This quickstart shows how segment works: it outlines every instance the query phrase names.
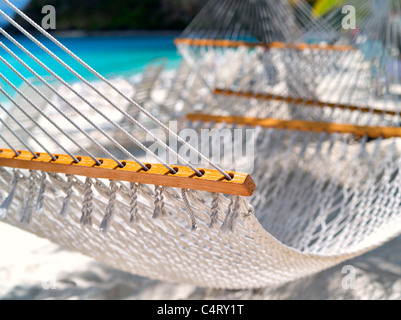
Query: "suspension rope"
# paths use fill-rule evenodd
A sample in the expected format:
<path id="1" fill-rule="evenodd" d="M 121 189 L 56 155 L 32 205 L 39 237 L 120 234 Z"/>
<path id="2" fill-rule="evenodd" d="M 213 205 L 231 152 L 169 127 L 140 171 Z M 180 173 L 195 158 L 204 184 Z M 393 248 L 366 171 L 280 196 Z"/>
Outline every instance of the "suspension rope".
<path id="1" fill-rule="evenodd" d="M 28 22 L 40 32 L 73 58 L 94 75 L 105 83 L 126 100 L 154 122 L 162 129 L 181 143 L 185 145 L 200 158 L 205 161 L 222 174 L 223 174 L 228 181 L 232 178 L 216 164 L 206 157 L 171 130 L 142 107 L 126 95 L 109 81 L 92 68 L 37 24 L 9 1 L 7 0 L 1 0 L 6 4 L 25 20 Z M 63 61 L 36 39 L 1 10 L 0 9 L 0 14 L 15 27 L 36 44 L 44 50 L 57 61 L 61 64 L 108 102 L 118 111 L 122 113 L 129 120 L 134 124 L 149 134 L 162 146 L 171 153 L 175 154 L 178 158 L 195 172 L 199 176 L 203 175 L 195 167 L 165 144 L 163 141 L 148 130 L 131 116 L 109 100 L 106 96 L 85 79 L 76 72 Z M 168 164 L 164 163 L 161 159 L 154 155 L 159 162 L 162 163 L 174 174 L 174 170 Z M 133 136 L 129 137 L 134 141 L 139 142 Z M 139 143 L 138 147 L 145 147 Z M 3 34 L 4 30 L 0 29 Z M 115 124 L 111 121 L 110 123 Z"/>

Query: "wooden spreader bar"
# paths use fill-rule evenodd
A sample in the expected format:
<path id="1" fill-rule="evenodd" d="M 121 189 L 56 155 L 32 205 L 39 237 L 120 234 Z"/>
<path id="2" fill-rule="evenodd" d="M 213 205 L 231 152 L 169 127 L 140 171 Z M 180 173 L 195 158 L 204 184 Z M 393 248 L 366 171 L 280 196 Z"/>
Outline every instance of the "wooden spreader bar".
<path id="1" fill-rule="evenodd" d="M 296 43 L 273 42 L 269 43 L 251 42 L 241 41 L 237 41 L 221 39 L 203 39 L 181 38 L 176 38 L 174 41 L 175 45 L 179 45 L 182 44 L 192 46 L 197 46 L 224 47 L 231 48 L 246 47 L 250 48 L 261 47 L 267 50 L 272 49 L 293 49 L 302 51 L 307 49 L 314 50 L 337 51 L 350 51 L 354 50 L 352 46 L 346 45 L 330 45 L 318 44 Z"/>
<path id="2" fill-rule="evenodd" d="M 234 91 L 227 89 L 215 89 L 214 92 L 216 95 L 220 95 L 231 96 L 233 97 L 254 99 L 268 101 L 274 101 L 297 104 L 302 104 L 302 106 L 313 107 L 326 107 L 335 109 L 336 108 L 343 110 L 358 111 L 365 113 L 371 113 L 381 115 L 385 115 L 396 116 L 397 114 L 395 111 L 383 110 L 367 107 L 355 106 L 357 105 L 339 104 L 326 102 L 309 99 L 301 98 L 289 97 L 264 93 L 255 93 L 251 91 Z"/>
<path id="3" fill-rule="evenodd" d="M 6 149 L 0 149 L 0 166 L 23 169 L 35 170 L 98 178 L 135 182 L 139 183 L 204 191 L 243 196 L 251 196 L 255 190 L 255 184 L 250 175 L 242 173 L 226 171 L 233 178 L 229 182 L 221 173 L 215 170 L 203 169 L 197 169 L 204 174 L 199 178 L 189 167 L 179 166 L 174 167 L 176 174 L 172 174 L 166 167 L 160 164 L 146 164 L 149 170 L 145 171 L 140 165 L 132 161 L 120 161 L 125 166 L 121 169 L 114 160 L 108 159 L 98 159 L 102 164 L 98 167 L 95 161 L 89 157 L 75 156 L 80 162 L 76 164 L 70 156 L 59 154 L 53 154 L 58 159 L 54 162 L 48 153 L 37 153 L 37 159 L 28 151 L 18 151 L 21 155 L 17 156 L 12 150 Z"/>
<path id="4" fill-rule="evenodd" d="M 220 116 L 197 113 L 186 115 L 186 120 L 209 122 L 234 124 L 250 126 L 256 127 L 259 126 L 266 128 L 272 128 L 298 131 L 315 132 L 339 133 L 348 134 L 353 134 L 357 137 L 367 136 L 370 138 L 377 138 L 381 137 L 386 138 L 401 137 L 401 128 L 397 127 L 357 126 L 359 125 L 331 123 L 296 120 L 284 120 L 268 118 L 258 118 L 235 116 Z"/>

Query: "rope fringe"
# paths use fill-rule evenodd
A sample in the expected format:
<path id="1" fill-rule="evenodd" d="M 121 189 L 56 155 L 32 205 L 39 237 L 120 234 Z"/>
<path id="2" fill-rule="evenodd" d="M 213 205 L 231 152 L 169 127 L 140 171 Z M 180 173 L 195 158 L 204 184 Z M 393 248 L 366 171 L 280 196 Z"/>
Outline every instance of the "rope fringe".
<path id="1" fill-rule="evenodd" d="M 82 208 L 82 214 L 80 220 L 81 225 L 85 227 L 86 226 L 92 226 L 92 218 L 91 216 L 93 211 L 92 198 L 93 200 L 92 182 L 91 178 L 86 178 L 84 185 L 84 194 Z"/>

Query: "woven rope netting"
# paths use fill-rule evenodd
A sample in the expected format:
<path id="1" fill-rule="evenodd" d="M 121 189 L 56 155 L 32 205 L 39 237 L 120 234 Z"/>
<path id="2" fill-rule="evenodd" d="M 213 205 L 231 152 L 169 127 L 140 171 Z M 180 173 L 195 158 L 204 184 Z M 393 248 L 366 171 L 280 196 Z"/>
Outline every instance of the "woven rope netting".
<path id="1" fill-rule="evenodd" d="M 280 49 L 270 49 L 267 55 L 271 56 L 274 62 L 269 72 L 254 67 L 245 78 L 239 73 L 232 78 L 232 86 L 215 86 L 216 101 L 214 105 L 207 106 L 204 112 L 215 112 L 218 108 L 220 113 L 244 115 L 244 108 L 248 116 L 271 117 L 285 119 L 298 119 L 366 125 L 399 126 L 399 67 L 398 62 L 399 42 L 397 28 L 397 14 L 388 16 L 383 8 L 387 2 L 376 4 L 366 2 L 360 10 L 368 8 L 375 11 L 359 22 L 359 32 L 342 32 L 338 30 L 336 35 L 321 44 L 322 50 L 316 47 L 300 49 L 302 39 L 289 44 L 296 48 L 284 50 Z M 335 12 L 326 23 L 341 26 L 342 15 Z M 325 46 L 337 46 L 338 50 L 332 50 Z"/>
<path id="2" fill-rule="evenodd" d="M 194 114 L 181 123 L 181 127 L 194 129 L 200 136 L 203 129 L 213 129 L 215 134 L 195 147 L 190 145 L 136 103 L 124 92 L 86 65 L 6 0 L 2 0 L 58 46 L 47 53 L 60 57 L 65 53 L 75 58 L 81 69 L 65 64 L 85 86 L 85 91 L 79 92 L 46 66 L 42 66 L 53 79 L 48 81 L 33 70 L 18 55 L 29 53 L 19 46 L 17 54 L 2 42 L 1 63 L 18 75 L 19 71 L 3 57 L 8 53 L 16 64 L 38 78 L 40 85 L 24 80 L 41 99 L 28 101 L 20 90 L 0 72 L 4 85 L 1 91 L 8 98 L 10 105 L 1 104 L 3 110 L 0 137 L 11 150 L 2 149 L 0 175 L 1 202 L 0 216 L 4 221 L 120 269 L 156 279 L 201 286 L 237 289 L 279 284 L 312 274 L 364 253 L 401 234 L 401 193 L 399 111 L 395 93 L 389 92 L 382 96 L 375 95 L 375 83 L 381 80 L 381 71 L 388 77 L 386 63 L 378 64 L 378 73 L 370 73 L 371 81 L 357 81 L 350 75 L 361 76 L 378 60 L 373 47 L 364 54 L 358 46 L 351 51 L 324 52 L 298 55 L 304 78 L 311 77 L 326 65 L 332 77 L 346 78 L 354 89 L 352 94 L 336 94 L 330 102 L 341 104 L 356 103 L 357 83 L 379 110 L 386 101 L 395 112 L 380 114 L 331 108 L 317 115 L 321 125 L 304 120 L 317 120 L 309 116 L 295 117 L 284 109 L 293 107 L 301 110 L 302 102 L 262 101 L 252 97 L 215 96 L 223 103 L 218 115 L 237 114 L 252 116 L 252 104 L 260 117 L 275 112 L 276 122 L 260 122 L 250 119 L 209 118 Z M 220 191 L 197 188 L 193 180 L 200 181 L 207 175 L 168 146 L 156 135 L 152 136 L 166 153 L 175 156 L 176 161 L 168 161 L 155 151 L 153 157 L 171 181 L 185 169 L 192 177 L 177 185 L 162 184 L 97 177 L 17 167 L 13 169 L 4 164 L 22 157 L 29 158 L 26 162 L 35 162 L 46 156 L 49 162 L 68 161 L 68 166 L 78 166 L 84 157 L 74 156 L 81 152 L 93 166 L 113 165 L 115 171 L 124 169 L 126 162 L 117 159 L 123 156 L 143 171 L 142 175 L 152 174 L 142 152 L 152 153 L 144 141 L 155 127 L 167 133 L 203 161 L 205 167 L 219 177 L 218 184 L 234 186 L 240 173 L 230 174 L 231 170 L 250 170 L 258 188 L 249 198 L 225 188 Z M 357 8 L 371 7 L 379 10 L 360 16 L 360 33 L 370 41 L 383 43 L 388 50 L 378 50 L 383 61 L 392 60 L 399 33 L 389 36 L 387 32 L 373 32 L 378 24 L 389 33 L 395 28 L 395 19 L 389 18 L 401 12 L 400 1 L 353 1 Z M 348 33 L 330 25 L 336 15 L 335 11 L 324 20 L 304 29 L 298 36 L 299 41 L 317 34 L 323 36 L 336 32 L 336 42 L 327 40 L 329 44 L 347 45 Z M 267 4 L 266 10 L 290 6 L 284 1 L 249 1 L 230 1 L 237 6 L 248 3 Z M 255 154 L 237 152 L 231 163 L 226 162 L 224 149 L 242 150 L 255 147 Z M 110 92 L 99 89 L 86 79 L 85 71 L 95 75 Z M 25 110 L 24 116 L 27 124 L 10 116 L 15 108 Z M 276 41 L 277 31 L 266 33 L 267 28 L 259 33 L 272 38 L 257 38 L 267 42 Z M 1 11 L 1 15 L 34 42 L 33 37 Z M 0 27 L 1 34 L 17 46 L 18 41 Z M 282 12 L 291 24 L 301 21 L 286 11 Z M 333 129 L 333 123 L 364 125 Z M 259 87 L 276 86 L 256 77 Z M 51 109 L 59 116 L 47 119 L 45 110 Z M 314 99 L 325 99 L 323 90 L 314 92 Z M 209 158 L 215 145 L 221 145 L 217 156 Z M 392 77 L 392 87 L 400 82 L 397 75 Z M 14 90 L 18 100 L 8 93 L 7 88 Z M 246 138 L 253 121 L 252 138 Z M 367 114 L 370 118 L 352 120 L 356 117 Z M 126 103 L 127 109 L 118 108 L 122 100 Z M 31 63 L 37 67 L 41 62 L 33 59 Z M 306 89 L 304 99 L 312 99 Z M 346 62 L 352 62 L 350 70 L 345 67 Z M 57 159 L 56 152 L 65 154 Z M 289 41 L 287 35 L 279 41 Z M 272 54 L 260 51 L 262 56 Z M 239 132 L 242 139 L 235 139 Z"/>
<path id="3" fill-rule="evenodd" d="M 257 78 L 251 76 L 251 72 L 259 72 L 272 69 L 274 55 L 264 55 L 265 48 L 271 46 L 278 46 L 300 37 L 311 21 L 311 8 L 304 0 L 296 1 L 282 1 L 266 0 L 246 1 L 240 0 L 232 1 L 228 0 L 218 1 L 211 0 L 184 31 L 175 42 L 179 51 L 187 63 L 197 69 L 208 85 L 228 87 L 235 84 L 232 79 L 240 75 L 243 81 L 247 80 L 259 82 Z"/>

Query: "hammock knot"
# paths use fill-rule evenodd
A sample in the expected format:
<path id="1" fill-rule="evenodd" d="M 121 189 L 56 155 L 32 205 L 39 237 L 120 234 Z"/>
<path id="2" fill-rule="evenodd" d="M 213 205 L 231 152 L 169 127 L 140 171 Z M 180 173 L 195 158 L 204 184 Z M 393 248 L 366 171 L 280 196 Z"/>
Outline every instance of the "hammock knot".
<path id="1" fill-rule="evenodd" d="M 42 210 L 43 206 L 43 198 L 45 193 L 46 185 L 46 173 L 43 171 L 42 170 L 41 176 L 40 185 L 38 193 L 37 201 L 36 206 L 36 212 L 40 212 Z"/>
<path id="2" fill-rule="evenodd" d="M 233 232 L 236 224 L 239 217 L 239 213 L 241 205 L 240 202 L 240 197 L 238 196 L 231 196 L 227 214 L 223 223 L 221 227 L 221 231 L 223 232 L 227 232 L 229 231 Z"/>
<path id="3" fill-rule="evenodd" d="M 211 221 L 209 227 L 210 228 L 214 228 L 216 225 L 219 219 L 220 205 L 221 205 L 220 194 L 218 193 L 212 193 L 211 216 Z"/>
<path id="4" fill-rule="evenodd" d="M 84 195 L 83 200 L 82 213 L 80 221 L 81 225 L 86 226 L 91 226 L 92 224 L 92 219 L 91 215 L 93 210 L 92 207 L 92 201 L 93 195 L 92 186 L 92 182 L 91 178 L 87 177 L 85 181 L 84 186 Z"/>
<path id="5" fill-rule="evenodd" d="M 138 209 L 138 183 L 135 183 L 131 182 L 130 184 L 129 193 L 130 203 L 129 201 L 130 213 L 130 221 L 129 219 L 130 224 L 137 223 L 139 222 Z"/>
<path id="6" fill-rule="evenodd" d="M 163 194 L 164 188 L 163 186 L 156 186 L 155 189 L 155 193 L 156 195 L 154 201 L 155 209 L 154 207 L 154 212 L 152 218 L 155 219 L 156 219 L 162 216 L 165 216 L 166 214 L 164 206 L 165 205 L 164 200 Z"/>
<path id="7" fill-rule="evenodd" d="M 9 208 L 14 196 L 17 186 L 20 175 L 18 170 L 13 170 L 13 174 L 11 178 L 11 182 L 10 184 L 11 188 L 9 194 L 4 200 L 2 204 L 0 206 L 0 219 L 5 219 Z"/>
<path id="8" fill-rule="evenodd" d="M 189 214 L 191 221 L 191 230 L 194 231 L 198 228 L 197 227 L 195 215 L 192 209 L 192 207 L 189 201 L 188 196 L 188 194 L 192 191 L 187 189 L 182 189 L 182 198 L 183 198 L 186 210 Z"/>
<path id="9" fill-rule="evenodd" d="M 110 180 L 109 190 L 108 195 L 109 193 L 109 200 L 105 215 L 101 223 L 100 228 L 100 232 L 104 234 L 108 231 L 111 225 L 112 219 L 115 213 L 116 207 L 116 199 L 118 188 L 117 184 L 114 180 Z"/>
<path id="10" fill-rule="evenodd" d="M 29 178 L 27 194 L 26 199 L 26 205 L 21 219 L 21 223 L 24 224 L 29 224 L 31 221 L 32 217 L 32 213 L 34 200 L 36 188 L 37 175 L 35 171 L 31 170 L 30 169 L 30 174 Z"/>
<path id="11" fill-rule="evenodd" d="M 60 211 L 60 215 L 65 218 L 67 214 L 67 212 L 69 205 L 73 192 L 74 179 L 72 175 L 66 175 L 67 177 L 67 182 L 66 195 L 63 201 L 62 207 Z"/>

